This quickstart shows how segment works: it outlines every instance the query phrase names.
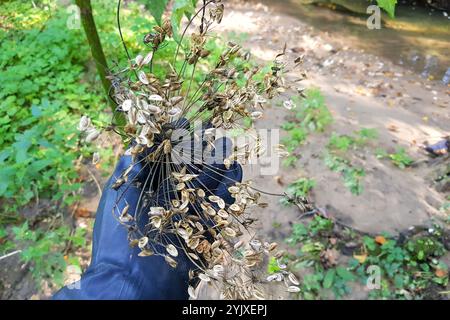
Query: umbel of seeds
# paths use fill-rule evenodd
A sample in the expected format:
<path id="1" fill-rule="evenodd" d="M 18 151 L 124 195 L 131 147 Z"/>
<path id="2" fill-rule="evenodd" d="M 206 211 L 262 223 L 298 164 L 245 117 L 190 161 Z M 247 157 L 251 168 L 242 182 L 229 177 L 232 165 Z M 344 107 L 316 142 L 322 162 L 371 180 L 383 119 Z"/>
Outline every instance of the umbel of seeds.
<path id="1" fill-rule="evenodd" d="M 237 44 L 228 42 L 217 61 L 211 62 L 206 44 L 211 36 L 210 28 L 222 20 L 224 9 L 222 1 L 206 1 L 188 22 L 179 41 L 173 62 L 156 61 L 156 52 L 173 36 L 170 21 L 164 21 L 145 36 L 144 41 L 150 50 L 130 60 L 127 67 L 111 76 L 113 83 L 113 98 L 117 105 L 113 120 L 120 117 L 126 120 L 122 126 L 114 121 L 109 127 L 131 145 L 126 152 L 134 158 L 132 164 L 114 181 L 112 188 L 126 191 L 125 184 L 139 187 L 143 191 L 136 209 L 131 213 L 128 205 L 120 209 L 116 204 L 113 213 L 129 232 L 130 245 L 139 247 L 142 258 L 153 255 L 163 256 L 169 267 L 176 268 L 179 258 L 189 259 L 194 267 L 188 272 L 193 285 L 188 290 L 191 297 L 196 298 L 198 294 L 194 284 L 199 280 L 210 283 L 220 291 L 223 299 L 264 299 L 263 282 L 284 280 L 284 276 L 295 277 L 285 272 L 270 278 L 261 275 L 261 270 L 270 256 L 280 259 L 283 253 L 277 251 L 277 245 L 257 238 L 251 228 L 254 221 L 249 215 L 250 209 L 265 207 L 260 194 L 250 181 L 244 182 L 224 178 L 227 170 L 234 170 L 238 163 L 243 164 L 251 157 L 264 153 L 260 138 L 251 127 L 243 126 L 244 119 L 256 120 L 262 116 L 265 104 L 275 96 L 287 94 L 283 74 L 287 72 L 287 63 L 282 61 L 286 48 L 271 63 L 269 72 L 262 72 L 260 67 L 250 59 L 251 55 Z M 220 163 L 212 164 L 203 157 L 206 149 L 213 156 L 219 146 L 213 141 L 216 130 L 228 131 L 237 129 L 247 132 L 255 141 L 254 145 L 230 146 L 229 141 L 221 145 L 227 146 Z M 205 187 L 201 180 L 205 173 L 225 179 L 227 194 L 221 197 Z M 86 141 L 93 141 L 100 133 L 85 116 L 80 123 L 80 130 L 84 132 Z M 187 156 L 179 149 L 180 136 L 175 133 L 180 130 L 184 132 L 182 141 L 194 144 L 200 142 L 200 152 L 194 152 Z M 138 180 L 130 174 L 136 164 L 143 168 Z M 164 77 L 157 76 L 153 71 L 164 67 L 167 71 Z M 199 121 L 203 124 L 200 132 L 194 130 L 193 124 Z M 282 145 L 277 145 L 277 151 L 283 155 L 287 154 Z M 203 79 L 197 83 L 193 78 L 199 73 Z M 301 58 L 294 60 L 293 67 L 297 67 L 301 62 Z M 294 278 L 289 290 L 296 291 Z M 294 107 L 289 98 L 285 107 Z M 199 20 L 198 27 L 193 26 Z"/>

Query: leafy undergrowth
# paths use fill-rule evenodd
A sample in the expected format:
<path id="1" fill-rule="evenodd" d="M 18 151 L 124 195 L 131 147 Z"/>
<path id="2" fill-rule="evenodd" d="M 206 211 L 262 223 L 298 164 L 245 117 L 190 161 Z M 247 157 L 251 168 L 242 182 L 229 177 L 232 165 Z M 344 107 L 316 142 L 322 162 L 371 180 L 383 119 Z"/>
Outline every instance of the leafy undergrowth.
<path id="1" fill-rule="evenodd" d="M 317 215 L 307 223 L 293 223 L 292 231 L 286 242 L 291 248 L 284 258 L 283 263 L 287 265 L 290 271 L 300 274 L 298 298 L 304 299 L 337 298 L 344 298 L 352 293 L 352 289 L 359 286 L 364 291 L 368 291 L 368 297 L 374 299 L 437 299 L 445 297 L 444 292 L 449 280 L 448 267 L 441 259 L 447 252 L 443 244 L 449 232 L 436 225 L 415 234 L 411 234 L 395 239 L 391 236 L 386 234 L 374 236 L 363 235 L 351 229 L 337 225 L 330 219 Z M 279 268 L 272 266 L 268 273 L 281 272 Z"/>
<path id="2" fill-rule="evenodd" d="M 86 229 L 82 228 L 71 229 L 63 222 L 61 216 L 59 216 L 51 222 L 58 224 L 58 227 L 45 229 L 41 227 L 32 229 L 27 222 L 11 228 L 12 234 L 12 240 L 5 240 L 2 246 L 4 251 L 15 250 L 20 250 L 20 256 L 23 263 L 29 265 L 32 276 L 38 285 L 45 281 L 51 290 L 57 289 L 64 285 L 64 273 L 68 264 L 81 272 L 80 262 L 73 252 L 77 249 L 84 247 L 86 244 Z M 4 230 L 0 229 L 0 239 L 7 236 Z"/>

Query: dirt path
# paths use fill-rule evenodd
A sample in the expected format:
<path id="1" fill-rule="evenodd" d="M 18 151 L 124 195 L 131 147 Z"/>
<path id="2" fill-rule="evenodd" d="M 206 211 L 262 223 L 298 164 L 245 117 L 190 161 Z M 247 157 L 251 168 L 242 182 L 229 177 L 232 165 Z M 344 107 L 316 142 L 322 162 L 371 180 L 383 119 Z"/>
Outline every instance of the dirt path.
<path id="1" fill-rule="evenodd" d="M 269 60 L 287 43 L 288 51 L 293 58 L 300 52 L 305 53 L 305 67 L 309 77 L 304 86 L 320 88 L 326 99 L 326 103 L 335 121 L 324 134 L 314 134 L 308 138 L 307 144 L 300 149 L 301 157 L 296 170 L 281 169 L 277 180 L 288 183 L 301 176 L 313 177 L 318 181 L 313 196 L 319 206 L 330 206 L 332 214 L 340 215 L 360 229 L 373 232 L 388 231 L 395 232 L 423 222 L 431 217 L 440 214 L 438 208 L 445 200 L 445 196 L 434 189 L 428 176 L 434 170 L 425 164 L 401 171 L 389 161 L 377 159 L 373 151 L 375 147 L 390 151 L 403 146 L 417 163 L 428 158 L 420 147 L 425 141 L 434 142 L 450 134 L 450 90 L 438 82 L 426 81 L 415 74 L 369 54 L 345 46 L 345 39 L 328 39 L 326 34 L 319 34 L 296 19 L 274 13 L 263 5 L 235 4 L 223 19 L 225 32 L 244 32 L 249 34 L 245 44 L 258 58 Z M 330 133 L 349 134 L 362 128 L 375 128 L 380 135 L 370 150 L 364 150 L 354 158 L 366 169 L 363 193 L 359 196 L 352 195 L 343 185 L 339 175 L 326 168 L 321 155 L 329 139 Z M 290 112 L 281 107 L 273 106 L 265 112 L 265 116 L 257 125 L 262 128 L 279 128 Z M 256 185 L 271 187 L 275 184 L 272 178 L 255 176 L 251 173 L 246 177 L 256 179 Z M 278 213 L 275 218 L 282 219 Z"/>

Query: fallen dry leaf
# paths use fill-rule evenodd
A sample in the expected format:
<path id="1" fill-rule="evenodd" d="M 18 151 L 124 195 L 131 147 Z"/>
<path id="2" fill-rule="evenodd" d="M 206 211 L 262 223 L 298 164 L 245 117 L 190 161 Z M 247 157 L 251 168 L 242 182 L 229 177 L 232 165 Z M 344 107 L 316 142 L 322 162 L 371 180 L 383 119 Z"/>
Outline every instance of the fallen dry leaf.
<path id="1" fill-rule="evenodd" d="M 75 217 L 78 218 L 86 218 L 91 217 L 91 211 L 85 208 L 78 208 L 75 212 Z"/>
<path id="2" fill-rule="evenodd" d="M 389 126 L 387 127 L 389 131 L 396 132 L 398 132 L 398 127 L 396 125 L 392 124 L 389 124 L 391 125 L 387 125 Z"/>
<path id="3" fill-rule="evenodd" d="M 358 262 L 362 264 L 363 263 L 365 262 L 367 258 L 367 254 L 363 254 L 359 255 L 354 254 L 353 256 Z"/>
<path id="4" fill-rule="evenodd" d="M 446 277 L 447 275 L 447 271 L 443 269 L 438 268 L 437 270 L 436 268 L 435 274 L 437 277 L 442 278 Z"/>
<path id="5" fill-rule="evenodd" d="M 375 236 L 375 240 L 378 244 L 383 245 L 387 241 L 385 237 L 381 236 L 377 236 L 376 238 Z"/>

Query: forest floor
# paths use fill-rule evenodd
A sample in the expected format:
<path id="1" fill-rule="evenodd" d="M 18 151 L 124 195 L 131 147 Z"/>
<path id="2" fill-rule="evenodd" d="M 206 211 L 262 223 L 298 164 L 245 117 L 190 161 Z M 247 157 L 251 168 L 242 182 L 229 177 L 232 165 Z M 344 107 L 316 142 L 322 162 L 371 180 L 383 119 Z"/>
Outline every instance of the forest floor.
<path id="1" fill-rule="evenodd" d="M 244 168 L 244 179 L 252 180 L 259 189 L 274 193 L 283 193 L 288 185 L 300 178 L 313 179 L 316 183 L 310 194 L 313 202 L 329 216 L 362 231 L 374 234 L 385 232 L 395 235 L 413 226 L 427 224 L 434 219 L 447 219 L 447 214 L 440 209 L 449 195 L 450 189 L 437 188 L 434 181 L 443 170 L 448 170 L 449 159 L 431 160 L 422 147 L 426 143 L 433 143 L 450 135 L 450 88 L 437 81 L 430 81 L 387 60 L 354 48 L 352 42 L 343 36 L 339 38 L 320 32 L 296 19 L 273 11 L 264 5 L 255 2 L 235 4 L 225 12 L 220 32 L 232 35 L 232 40 L 239 42 L 261 60 L 270 61 L 281 51 L 286 42 L 288 58 L 293 59 L 304 54 L 304 68 L 309 78 L 300 84 L 307 88 L 318 88 L 325 97 L 325 103 L 333 116 L 333 123 L 322 132 L 310 134 L 298 151 L 299 160 L 293 169 L 281 165 L 278 173 L 273 176 L 262 176 L 258 166 Z M 346 156 L 354 166 L 364 168 L 365 175 L 361 180 L 363 189 L 360 195 L 354 195 L 345 187 L 340 173 L 331 171 L 324 162 L 324 154 L 332 134 L 351 136 L 363 128 L 375 129 L 379 137 L 358 149 L 346 151 Z M 301 213 L 296 207 L 283 207 L 277 197 L 264 196 L 269 206 L 254 213 L 260 224 L 257 233 L 265 239 L 281 242 L 290 235 L 292 223 L 298 221 Z M 256 122 L 257 128 L 279 128 L 293 117 L 295 110 L 287 110 L 279 102 L 265 109 L 263 118 Z M 377 150 L 383 150 L 392 155 L 402 146 L 414 161 L 413 165 L 402 170 L 387 159 L 377 157 Z M 363 298 L 367 296 L 367 292 L 355 290 L 349 298 Z M 281 140 L 287 133 L 280 130 Z M 450 265 L 450 257 L 446 256 L 446 264 Z M 204 297 L 212 295 L 208 290 Z M 277 293 L 272 298 L 278 298 Z"/>
<path id="2" fill-rule="evenodd" d="M 450 135 L 450 88 L 437 81 L 429 81 L 412 72 L 381 58 L 354 48 L 353 43 L 344 37 L 329 36 L 294 18 L 271 11 L 268 7 L 254 2 L 232 3 L 227 9 L 220 29 L 215 30 L 240 43 L 261 61 L 271 61 L 283 48 L 286 42 L 288 58 L 304 55 L 303 69 L 308 72 L 308 79 L 301 86 L 319 88 L 325 98 L 325 102 L 333 117 L 333 122 L 324 131 L 310 134 L 298 151 L 299 159 L 295 167 L 285 167 L 280 164 L 279 172 L 273 176 L 262 176 L 258 166 L 244 168 L 244 180 L 251 179 L 259 189 L 282 194 L 289 184 L 300 178 L 314 179 L 316 183 L 310 194 L 310 199 L 330 216 L 359 230 L 372 233 L 388 232 L 394 235 L 412 226 L 426 224 L 433 219 L 446 219 L 446 213 L 440 210 L 449 195 L 449 190 L 437 190 L 434 181 L 448 161 L 433 160 L 422 150 L 422 145 L 427 142 L 432 143 Z M 324 162 L 324 154 L 332 134 L 349 136 L 364 128 L 376 129 L 378 138 L 361 147 L 347 151 L 346 155 L 354 166 L 364 168 L 365 176 L 360 179 L 363 189 L 360 195 L 354 195 L 345 187 L 340 173 L 331 171 Z M 259 221 L 258 233 L 271 241 L 282 242 L 290 234 L 292 223 L 299 220 L 300 212 L 294 207 L 283 207 L 276 197 L 264 196 L 269 206 L 253 214 Z M 95 178 L 88 184 L 76 211 L 76 223 L 85 225 L 91 230 L 100 195 L 97 186 L 101 187 L 107 179 L 91 168 Z M 16 274 L 9 272 L 11 285 L 20 289 L 8 298 L 45 299 L 53 293 L 48 289 L 38 295 L 30 286 L 31 279 L 20 273 L 20 267 Z M 262 119 L 255 124 L 259 128 L 279 128 L 292 117 L 294 110 L 288 110 L 276 104 L 267 108 Z M 376 150 L 385 150 L 387 154 L 394 154 L 402 146 L 414 161 L 413 165 L 403 169 L 398 168 L 388 159 L 379 159 Z M 79 253 L 83 258 L 82 266 L 88 266 L 90 247 Z M 368 293 L 357 289 L 351 298 L 364 298 Z M 217 296 L 208 289 L 201 297 L 208 298 Z M 12 265 L 19 263 L 13 258 L 8 262 Z M 282 139 L 287 134 L 280 129 Z M 274 293 L 274 298 L 278 298 L 278 293 Z"/>

